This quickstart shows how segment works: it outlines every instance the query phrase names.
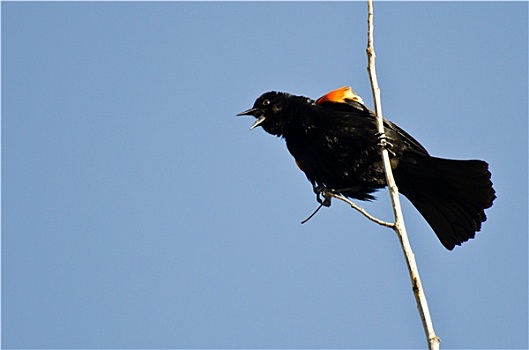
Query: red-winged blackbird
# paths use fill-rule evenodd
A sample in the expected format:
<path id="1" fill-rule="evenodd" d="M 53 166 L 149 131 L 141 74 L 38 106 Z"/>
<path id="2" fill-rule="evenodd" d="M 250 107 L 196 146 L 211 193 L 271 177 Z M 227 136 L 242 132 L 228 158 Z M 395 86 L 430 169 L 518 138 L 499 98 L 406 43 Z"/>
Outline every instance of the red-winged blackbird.
<path id="1" fill-rule="evenodd" d="M 253 115 L 257 119 L 251 128 L 260 126 L 268 133 L 284 138 L 288 149 L 301 169 L 315 188 L 327 188 L 348 197 L 363 200 L 374 200 L 372 193 L 386 185 L 374 113 L 363 105 L 362 99 L 348 87 L 332 91 L 315 101 L 309 98 L 280 92 L 268 92 L 259 97 L 252 108 L 238 115 Z M 389 153 L 396 183 L 401 193 L 408 198 L 431 226 L 443 245 L 450 250 L 475 236 L 475 232 L 480 230 L 482 222 L 486 220 L 484 209 L 491 207 L 495 196 L 487 163 L 480 160 L 449 160 L 430 156 L 423 146 L 406 132 L 389 120 L 384 120 L 385 134 L 390 144 Z"/>

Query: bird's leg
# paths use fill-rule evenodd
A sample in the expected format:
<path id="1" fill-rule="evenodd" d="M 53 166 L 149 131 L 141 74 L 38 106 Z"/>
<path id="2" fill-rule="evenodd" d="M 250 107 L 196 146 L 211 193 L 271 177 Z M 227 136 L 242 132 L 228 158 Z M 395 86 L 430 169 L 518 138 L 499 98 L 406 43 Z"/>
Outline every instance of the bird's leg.
<path id="1" fill-rule="evenodd" d="M 331 192 L 332 193 L 334 191 L 329 189 L 324 186 L 314 186 L 313 189 L 316 195 L 317 201 L 322 205 L 328 207 L 330 207 L 331 203 L 331 196 L 327 193 Z"/>

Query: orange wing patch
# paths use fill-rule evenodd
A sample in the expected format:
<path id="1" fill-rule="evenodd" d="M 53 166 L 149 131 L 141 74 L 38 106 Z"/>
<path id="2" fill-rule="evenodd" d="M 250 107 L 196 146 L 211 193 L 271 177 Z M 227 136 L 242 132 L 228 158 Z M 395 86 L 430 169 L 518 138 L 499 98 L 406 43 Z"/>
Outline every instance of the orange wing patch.
<path id="1" fill-rule="evenodd" d="M 320 105 L 327 102 L 336 103 L 347 103 L 347 100 L 351 100 L 356 102 L 363 103 L 362 98 L 355 93 L 349 86 L 345 86 L 338 89 L 332 91 L 324 95 L 315 102 Z"/>

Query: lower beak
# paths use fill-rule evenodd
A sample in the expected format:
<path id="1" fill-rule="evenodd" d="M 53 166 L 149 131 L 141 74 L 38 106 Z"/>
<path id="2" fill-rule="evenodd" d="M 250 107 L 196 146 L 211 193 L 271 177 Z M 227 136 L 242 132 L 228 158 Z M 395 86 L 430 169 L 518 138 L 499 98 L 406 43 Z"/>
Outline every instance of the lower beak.
<path id="1" fill-rule="evenodd" d="M 257 118 L 257 119 L 252 125 L 250 128 L 250 130 L 251 130 L 263 123 L 265 120 L 266 119 L 264 115 L 261 115 L 261 116 Z"/>

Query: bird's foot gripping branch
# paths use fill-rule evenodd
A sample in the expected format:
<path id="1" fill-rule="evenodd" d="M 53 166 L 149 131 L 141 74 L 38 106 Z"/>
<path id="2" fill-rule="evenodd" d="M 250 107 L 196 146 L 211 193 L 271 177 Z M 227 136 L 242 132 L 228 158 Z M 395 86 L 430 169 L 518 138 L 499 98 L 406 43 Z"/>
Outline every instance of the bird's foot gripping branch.
<path id="1" fill-rule="evenodd" d="M 315 186 L 313 190 L 315 191 L 316 197 L 317 202 L 326 207 L 330 207 L 331 203 L 332 193 L 336 193 L 336 191 L 327 188 L 323 186 Z"/>
<path id="2" fill-rule="evenodd" d="M 386 135 L 385 133 L 381 133 L 377 132 L 375 136 L 377 137 L 378 141 L 378 147 L 381 149 L 386 149 L 389 153 L 391 157 L 397 156 L 396 155 L 396 153 L 392 151 L 393 146 L 391 138 Z"/>

